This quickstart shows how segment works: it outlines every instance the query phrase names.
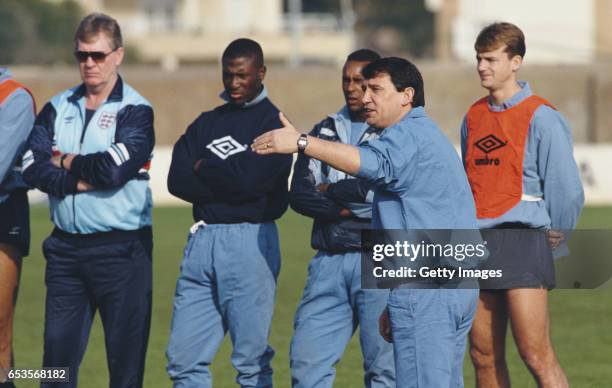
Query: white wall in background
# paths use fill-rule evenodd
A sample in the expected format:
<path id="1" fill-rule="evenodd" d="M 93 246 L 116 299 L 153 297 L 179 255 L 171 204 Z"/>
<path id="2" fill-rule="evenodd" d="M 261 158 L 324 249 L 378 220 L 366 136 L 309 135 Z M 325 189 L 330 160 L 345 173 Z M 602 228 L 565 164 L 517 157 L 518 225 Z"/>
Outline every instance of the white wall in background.
<path id="1" fill-rule="evenodd" d="M 587 205 L 612 205 L 612 174 L 610 174 L 610 166 L 612 166 L 612 144 L 600 144 L 596 145 L 584 144 L 577 144 L 575 148 L 574 156 L 580 168 Z M 151 178 L 151 187 L 155 205 L 189 205 L 189 204 L 171 195 L 167 190 L 166 181 L 171 160 L 172 146 L 156 147 L 150 172 Z M 33 203 L 46 201 L 46 196 L 42 193 L 35 190 L 30 192 L 30 199 Z"/>

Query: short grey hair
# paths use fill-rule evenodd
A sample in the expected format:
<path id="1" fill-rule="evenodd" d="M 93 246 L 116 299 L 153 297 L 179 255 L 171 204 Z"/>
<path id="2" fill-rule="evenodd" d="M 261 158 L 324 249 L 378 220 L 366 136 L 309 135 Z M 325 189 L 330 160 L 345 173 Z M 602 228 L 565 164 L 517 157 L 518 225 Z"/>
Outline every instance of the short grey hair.
<path id="1" fill-rule="evenodd" d="M 104 33 L 110 41 L 113 50 L 123 46 L 120 26 L 115 19 L 105 14 L 97 12 L 95 12 L 88 15 L 80 22 L 75 34 L 74 40 L 75 48 L 78 46 L 78 42 L 90 42 L 100 33 Z"/>

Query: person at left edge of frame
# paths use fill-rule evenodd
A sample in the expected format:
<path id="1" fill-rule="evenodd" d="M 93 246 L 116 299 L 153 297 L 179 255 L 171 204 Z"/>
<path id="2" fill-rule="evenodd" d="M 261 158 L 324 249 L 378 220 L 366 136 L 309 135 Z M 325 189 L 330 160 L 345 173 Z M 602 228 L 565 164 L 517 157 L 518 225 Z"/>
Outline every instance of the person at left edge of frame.
<path id="1" fill-rule="evenodd" d="M 14 355 L 12 343 L 13 333 L 13 322 L 19 286 L 22 258 L 29 254 L 30 240 L 29 207 L 27 193 L 28 187 L 21 175 L 21 163 L 23 148 L 32 128 L 36 112 L 34 97 L 25 86 L 13 79 L 12 73 L 7 68 L 0 68 L 0 388 L 14 388 L 13 382 L 8 381 L 8 370 L 14 366 Z"/>

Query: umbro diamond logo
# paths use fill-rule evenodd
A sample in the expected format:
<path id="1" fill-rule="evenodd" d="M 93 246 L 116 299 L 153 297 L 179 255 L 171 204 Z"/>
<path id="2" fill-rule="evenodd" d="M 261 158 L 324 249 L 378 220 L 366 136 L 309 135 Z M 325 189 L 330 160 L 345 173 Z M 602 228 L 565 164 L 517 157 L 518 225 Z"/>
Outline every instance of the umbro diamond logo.
<path id="1" fill-rule="evenodd" d="M 247 148 L 228 135 L 228 136 L 213 140 L 213 141 L 205 147 L 208 149 L 219 157 L 224 160 L 230 156 L 247 150 Z"/>
<path id="2" fill-rule="evenodd" d="M 493 151 L 503 147 L 508 143 L 504 142 L 495 136 L 490 134 L 477 141 L 474 145 L 487 154 Z"/>
<path id="3" fill-rule="evenodd" d="M 490 134 L 482 138 L 473 144 L 476 146 L 476 147 L 485 153 L 485 158 L 475 159 L 475 164 L 478 166 L 487 166 L 491 165 L 495 166 L 499 166 L 501 162 L 499 158 L 489 158 L 488 154 L 491 152 L 506 146 L 507 142 L 501 140 L 492 134 Z"/>

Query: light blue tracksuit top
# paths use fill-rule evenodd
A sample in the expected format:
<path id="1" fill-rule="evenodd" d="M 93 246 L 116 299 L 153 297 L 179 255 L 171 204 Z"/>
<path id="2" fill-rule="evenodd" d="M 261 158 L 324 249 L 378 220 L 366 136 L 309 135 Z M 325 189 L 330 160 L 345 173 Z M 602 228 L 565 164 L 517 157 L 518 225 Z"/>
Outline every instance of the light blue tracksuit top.
<path id="1" fill-rule="evenodd" d="M 370 182 L 376 186 L 374 197 L 372 225 L 374 229 L 476 229 L 476 210 L 468 181 L 459 157 L 454 147 L 438 127 L 426 114 L 424 108 L 416 107 L 403 117 L 400 122 L 385 129 L 378 139 L 369 141 L 359 146 L 361 165 L 357 176 Z"/>
<path id="2" fill-rule="evenodd" d="M 17 160 L 19 160 L 26 141 L 31 131 L 35 118 L 32 98 L 26 90 L 20 88 L 15 91 L 4 100 L 0 105 L 0 203 L 4 202 L 12 191 L 16 189 L 27 189 L 28 187 L 23 181 L 20 169 L 15 166 Z M 12 75 L 8 69 L 0 67 L 0 83 L 13 78 Z"/>
<path id="3" fill-rule="evenodd" d="M 584 202 L 584 193 L 578 169 L 573 156 L 572 133 L 567 121 L 559 112 L 543 104 L 535 111 L 529 126 L 523 165 L 523 193 L 544 199 L 540 201 L 521 201 L 500 217 L 478 219 L 478 228 L 490 228 L 506 222 L 517 222 L 526 224 L 533 228 L 542 228 L 560 230 L 570 230 L 575 228 Z M 499 112 L 509 109 L 531 96 L 532 92 L 527 82 L 519 81 L 522 90 L 500 105 L 494 105 L 489 100 L 489 110 Z M 465 116 L 461 128 L 461 148 L 464 159 L 467 147 L 467 126 Z"/>
<path id="4" fill-rule="evenodd" d="M 152 197 L 149 185 L 149 175 L 145 165 L 151 159 L 155 141 L 153 125 L 153 111 L 149 102 L 119 77 L 109 97 L 96 111 L 85 129 L 85 86 L 81 85 L 64 91 L 53 97 L 43 108 L 37 118 L 27 143 L 22 165 L 22 173 L 26 182 L 49 194 L 51 220 L 59 229 L 72 234 L 87 234 L 117 230 L 131 231 L 151 226 Z M 64 153 L 76 153 L 70 172 L 52 165 L 50 159 L 54 150 Z M 96 190 L 77 193 L 77 180 L 82 180 L 93 185 Z"/>
<path id="5" fill-rule="evenodd" d="M 375 133 L 363 136 L 368 128 L 367 124 L 361 127 L 353 125 L 350 118 L 348 108 L 345 106 L 336 113 L 328 116 L 334 120 L 336 132 L 342 143 L 346 144 L 357 145 L 369 138 L 374 138 L 379 135 Z M 343 179 L 349 178 L 348 174 L 330 167 L 329 172 L 326 177 L 322 172 L 321 166 L 322 162 L 311 157 L 310 164 L 310 168 L 315 178 L 315 185 L 322 183 L 335 183 Z M 368 219 L 372 217 L 372 207 L 373 191 L 368 191 L 366 199 L 366 203 L 343 203 L 354 215 L 360 218 Z M 352 133 L 356 129 L 356 133 Z"/>

